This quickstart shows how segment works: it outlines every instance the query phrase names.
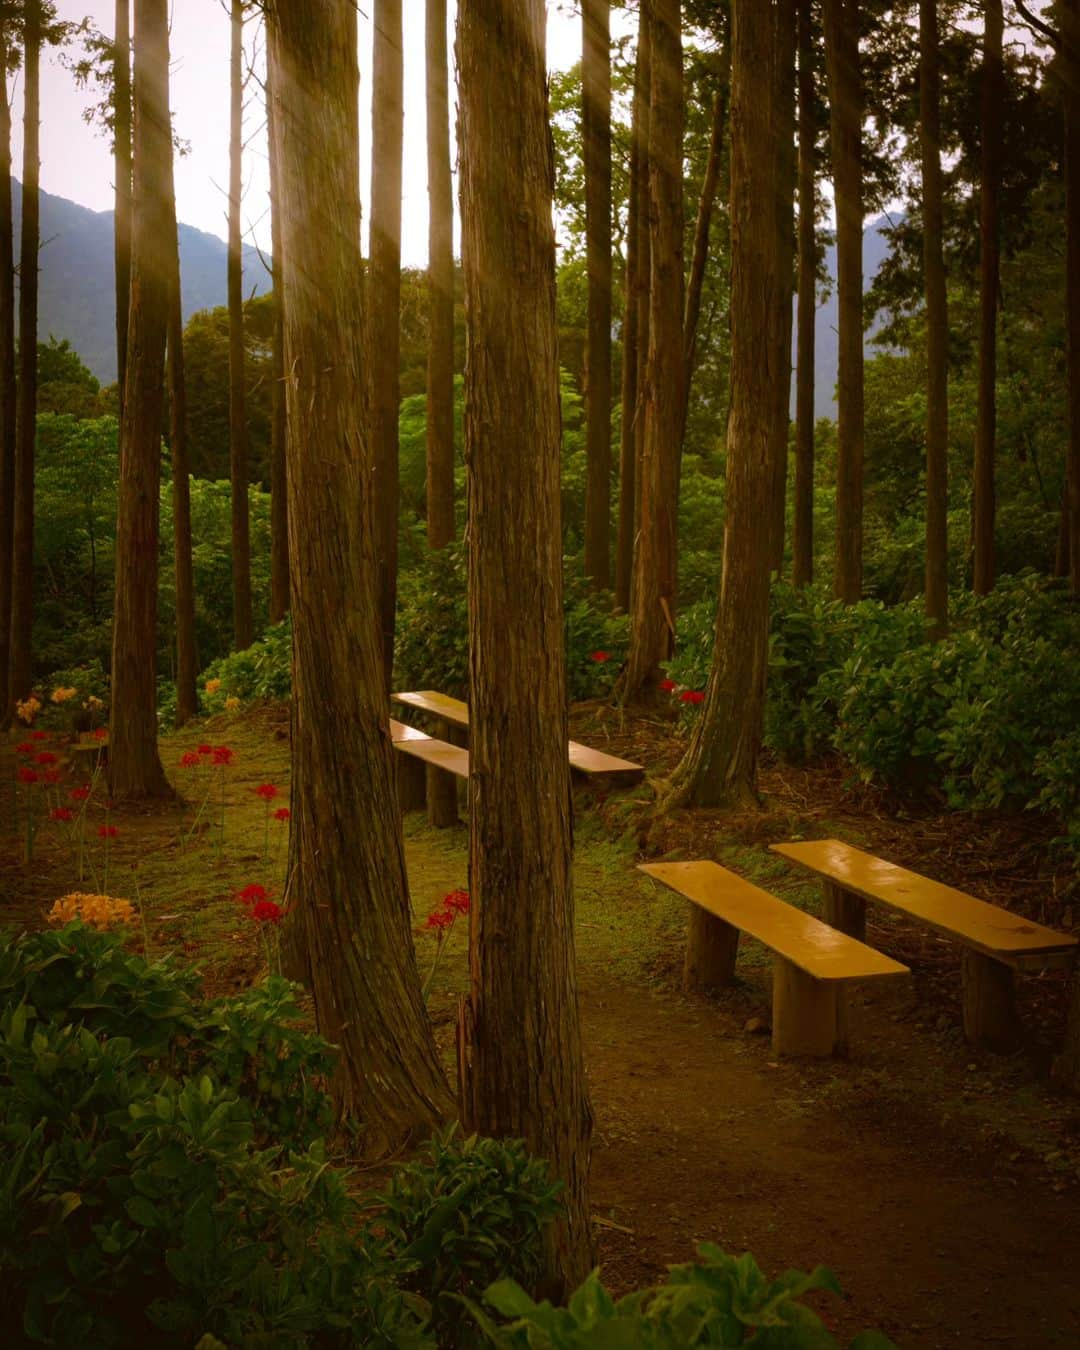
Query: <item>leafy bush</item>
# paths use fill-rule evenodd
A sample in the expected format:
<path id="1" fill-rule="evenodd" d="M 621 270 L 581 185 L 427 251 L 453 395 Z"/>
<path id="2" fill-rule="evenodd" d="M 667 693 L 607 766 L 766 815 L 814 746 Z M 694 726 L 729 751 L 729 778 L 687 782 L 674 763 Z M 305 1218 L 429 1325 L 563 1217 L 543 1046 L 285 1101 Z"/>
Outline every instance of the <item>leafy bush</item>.
<path id="1" fill-rule="evenodd" d="M 290 618 L 286 616 L 282 622 L 265 630 L 259 639 L 246 649 L 223 656 L 207 667 L 200 679 L 199 699 L 202 711 L 212 714 L 223 710 L 226 698 L 283 700 L 289 698 L 291 691 L 292 631 Z M 221 686 L 212 694 L 206 693 L 206 683 L 217 680 Z"/>

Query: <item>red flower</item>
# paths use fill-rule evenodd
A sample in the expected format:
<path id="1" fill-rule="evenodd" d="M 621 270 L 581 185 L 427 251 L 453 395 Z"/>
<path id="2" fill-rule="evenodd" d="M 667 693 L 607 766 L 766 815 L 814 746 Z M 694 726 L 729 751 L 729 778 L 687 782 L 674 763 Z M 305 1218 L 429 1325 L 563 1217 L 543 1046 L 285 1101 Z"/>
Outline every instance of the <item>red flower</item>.
<path id="1" fill-rule="evenodd" d="M 53 768 L 49 768 L 44 771 L 42 775 L 43 781 L 48 784 L 54 786 L 61 781 L 62 775 L 59 769 Z"/>
<path id="2" fill-rule="evenodd" d="M 107 727 L 99 727 L 94 730 L 93 735 L 96 740 L 103 741 L 107 739 L 109 733 Z"/>
<path id="3" fill-rule="evenodd" d="M 201 763 L 201 758 L 198 752 L 192 751 L 187 751 L 181 756 L 180 763 L 181 767 L 186 768 L 198 767 Z"/>
<path id="4" fill-rule="evenodd" d="M 56 807 L 50 813 L 50 819 L 56 821 L 72 821 L 74 813 L 70 807 Z"/>
<path id="5" fill-rule="evenodd" d="M 681 703 L 696 705 L 704 703 L 705 692 L 692 690 L 685 690 L 680 696 Z"/>
<path id="6" fill-rule="evenodd" d="M 18 769 L 17 777 L 19 782 L 29 785 L 39 782 L 39 775 L 37 771 L 27 766 L 23 766 Z"/>
<path id="7" fill-rule="evenodd" d="M 48 733 L 41 730 L 37 730 L 30 733 L 30 738 L 33 740 L 40 741 L 49 739 Z"/>
<path id="8" fill-rule="evenodd" d="M 23 756 L 27 756 L 34 753 L 34 745 L 30 742 L 22 742 L 15 747 L 16 753 Z"/>
<path id="9" fill-rule="evenodd" d="M 451 914 L 464 914 L 469 912 L 469 892 L 459 889 L 447 894 L 442 902 L 444 911 Z"/>
<path id="10" fill-rule="evenodd" d="M 69 795 L 72 800 L 79 802 L 83 802 L 87 800 L 91 794 L 91 788 L 87 786 L 71 789 Z"/>
<path id="11" fill-rule="evenodd" d="M 607 662 L 610 658 L 610 653 L 603 650 L 599 650 L 590 654 L 590 659 L 595 662 L 600 663 Z"/>
<path id="12" fill-rule="evenodd" d="M 660 681 L 659 686 L 660 690 L 664 692 L 670 693 L 674 692 L 677 686 L 675 681 L 669 678 L 666 678 Z"/>
<path id="13" fill-rule="evenodd" d="M 215 765 L 226 766 L 230 765 L 233 758 L 234 752 L 231 748 L 224 746 L 220 746 L 212 748 L 212 760 Z"/>
<path id="14" fill-rule="evenodd" d="M 271 783 L 265 783 L 258 786 L 255 790 L 256 795 L 265 801 L 270 802 L 279 795 L 279 790 L 277 786 Z"/>
<path id="15" fill-rule="evenodd" d="M 283 807 L 276 809 L 273 813 L 274 819 L 281 822 L 288 822 L 291 818 L 291 813 L 288 807 Z"/>
<path id="16" fill-rule="evenodd" d="M 118 834 L 118 827 L 111 825 L 103 825 L 98 828 L 98 836 L 105 840 L 116 838 Z"/>
<path id="17" fill-rule="evenodd" d="M 50 751 L 42 751 L 36 755 L 36 762 L 43 766 L 54 765 L 58 763 L 58 756 L 54 753 Z"/>
<path id="18" fill-rule="evenodd" d="M 443 909 L 436 909 L 428 916 L 423 926 L 429 930 L 443 930 L 448 928 L 453 924 L 455 916 L 453 912 Z"/>
<path id="19" fill-rule="evenodd" d="M 279 924 L 283 915 L 283 911 L 277 903 L 271 900 L 262 900 L 254 904 L 251 913 L 251 918 L 258 923 L 264 923 Z"/>
<path id="20" fill-rule="evenodd" d="M 211 756 L 214 751 L 214 747 L 208 744 L 202 744 L 197 747 L 197 751 L 200 756 Z"/>
<path id="21" fill-rule="evenodd" d="M 270 892 L 263 886 L 257 883 L 252 883 L 235 892 L 235 898 L 245 906 L 252 906 L 269 900 Z"/>

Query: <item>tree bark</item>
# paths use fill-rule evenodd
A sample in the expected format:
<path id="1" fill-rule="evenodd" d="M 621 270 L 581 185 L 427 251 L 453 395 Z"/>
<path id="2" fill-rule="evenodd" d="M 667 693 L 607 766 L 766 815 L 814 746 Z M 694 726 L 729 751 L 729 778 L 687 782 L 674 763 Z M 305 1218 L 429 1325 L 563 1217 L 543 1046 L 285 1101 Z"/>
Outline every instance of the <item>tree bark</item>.
<path id="1" fill-rule="evenodd" d="M 289 872 L 292 946 L 302 948 L 320 1032 L 341 1048 L 335 1091 L 340 1112 L 355 1114 L 364 1124 L 366 1150 L 373 1154 L 429 1131 L 451 1112 L 450 1096 L 424 1009 L 411 932 L 411 916 L 389 735 L 376 571 L 379 546 L 371 444 L 365 419 L 364 306 L 361 292 L 357 19 L 352 0 L 291 0 L 268 11 L 268 60 L 275 61 L 288 409 L 287 476 L 293 634 L 293 790 Z"/>
<path id="2" fill-rule="evenodd" d="M 393 669 L 398 550 L 399 445 L 398 441 L 400 330 L 403 118 L 403 41 L 401 0 L 378 0 L 374 13 L 373 89 L 372 110 L 373 129 L 370 239 L 370 340 L 371 408 L 377 516 L 381 532 L 379 555 L 379 599 L 386 685 L 389 693 Z"/>
<path id="3" fill-rule="evenodd" d="M 128 310 L 130 301 L 132 199 L 131 54 L 130 31 L 130 0 L 116 0 L 114 40 L 114 150 L 115 172 L 114 201 L 114 238 L 118 391 L 119 408 L 123 408 L 127 351 Z"/>
<path id="4" fill-rule="evenodd" d="M 168 0 L 135 0 L 134 135 L 134 204 L 126 395 L 121 423 L 109 751 L 109 785 L 113 799 L 165 798 L 172 795 L 158 754 L 156 667 L 160 463 L 167 324 L 175 233 L 170 206 L 171 128 L 169 106 Z"/>
<path id="5" fill-rule="evenodd" d="M 798 334 L 795 491 L 793 530 L 793 578 L 795 586 L 807 586 L 813 582 L 814 524 L 815 391 L 817 279 L 816 206 L 816 154 L 815 80 L 812 17 L 812 0 L 798 0 L 798 113 L 799 135 L 798 168 Z"/>
<path id="6" fill-rule="evenodd" d="M 39 155 L 40 121 L 40 60 L 42 14 L 39 0 L 30 0 L 25 9 L 23 189 L 20 256 L 19 339 L 10 652 L 9 661 L 9 703 L 27 698 L 33 684 L 34 526 L 34 476 L 37 400 L 37 359 L 40 232 Z"/>
<path id="7" fill-rule="evenodd" d="M 585 573 L 597 589 L 610 588 L 611 436 L 611 402 L 612 234 L 610 0 L 582 0 L 583 49 L 583 143 L 585 178 L 587 294 L 587 332 L 585 358 L 586 476 L 585 527 Z"/>
<path id="8" fill-rule="evenodd" d="M 250 561 L 250 536 L 248 490 L 248 441 L 246 417 L 244 373 L 244 327 L 242 281 L 241 206 L 242 187 L 243 39 L 243 0 L 231 0 L 230 113 L 230 179 L 228 227 L 229 399 L 232 569 L 235 649 L 240 651 L 250 646 L 254 638 Z"/>
<path id="9" fill-rule="evenodd" d="M 190 469 L 187 435 L 187 410 L 183 339 L 182 293 L 172 148 L 170 141 L 168 188 L 170 251 L 166 367 L 169 395 L 175 583 L 176 666 L 176 725 L 181 728 L 198 713 L 197 687 L 198 661 L 196 639 L 190 491 Z"/>
<path id="10" fill-rule="evenodd" d="M 862 596 L 862 573 L 864 418 L 862 230 L 863 226 L 862 174 L 863 99 L 859 53 L 859 0 L 824 0 L 823 10 L 831 128 L 834 189 L 836 197 L 839 335 L 836 531 L 834 594 L 845 603 L 856 603 Z"/>
<path id="11" fill-rule="evenodd" d="M 997 327 L 1000 255 L 999 206 L 1003 133 L 1004 84 L 1003 61 L 1003 17 L 1001 0 L 985 0 L 984 47 L 981 100 L 980 239 L 978 383 L 972 507 L 973 589 L 978 594 L 988 594 L 994 585 L 995 567 L 994 525 L 995 515 L 995 482 Z"/>
<path id="12" fill-rule="evenodd" d="M 638 514 L 640 445 L 644 357 L 648 339 L 647 310 L 649 285 L 648 210 L 648 139 L 651 68 L 651 41 L 648 0 L 640 0 L 638 43 L 636 55 L 631 134 L 631 165 L 629 193 L 620 447 L 620 490 L 616 564 L 616 604 L 622 611 L 629 611 Z"/>
<path id="13" fill-rule="evenodd" d="M 770 115 L 770 82 L 760 77 L 770 66 L 777 4 L 743 0 L 733 6 L 733 43 L 731 137 L 731 387 L 727 435 L 727 514 L 713 662 L 702 712 L 686 754 L 671 778 L 666 801 L 672 805 L 716 806 L 753 800 L 763 725 L 769 624 L 771 456 L 777 353 L 774 333 L 763 319 L 776 304 L 781 285 L 774 191 L 778 174 L 778 145 Z"/>
<path id="14" fill-rule="evenodd" d="M 927 335 L 926 510 L 926 566 L 925 607 L 936 637 L 944 634 L 948 616 L 947 464 L 948 450 L 948 323 L 943 238 L 943 201 L 940 144 L 940 86 L 937 0 L 920 0 L 920 130 L 923 200 L 923 248 Z"/>
<path id="15" fill-rule="evenodd" d="M 775 367 L 778 372 L 773 395 L 771 530 L 770 570 L 780 576 L 784 562 L 790 413 L 795 240 L 794 204 L 797 170 L 795 147 L 795 60 L 797 41 L 797 0 L 778 0 L 775 24 L 773 80 L 773 113 L 777 143 L 777 191 L 775 200 L 779 281 L 775 318 L 778 353 Z"/>
<path id="16" fill-rule="evenodd" d="M 471 771 L 470 777 L 471 973 L 464 1106 L 468 1127 L 488 1135 L 520 1137 L 566 1184 L 564 1217 L 546 1233 L 547 1282 L 554 1288 L 573 1286 L 590 1271 L 593 1259 L 588 1191 L 591 1119 L 582 1055 L 574 958 L 571 801 L 566 745 L 567 711 L 560 531 L 560 425 L 552 204 L 554 169 L 548 128 L 544 0 L 460 0 L 458 36 L 462 138 L 463 257 L 468 321 L 466 431 L 469 519 Z"/>
<path id="17" fill-rule="evenodd" d="M 427 522 L 429 546 L 441 549 L 455 538 L 454 484 L 454 304 L 453 207 L 449 127 L 449 93 L 446 0 L 426 0 L 426 77 L 429 204 L 429 350 L 427 374 Z"/>
<path id="18" fill-rule="evenodd" d="M 662 664 L 673 652 L 677 580 L 677 517 L 683 407 L 683 119 L 684 115 L 680 0 L 654 0 L 652 11 L 652 62 L 650 132 L 650 310 L 647 366 L 641 394 L 644 411 L 639 530 L 634 560 L 630 644 L 624 692 L 630 699 L 654 694 Z"/>
<path id="19" fill-rule="evenodd" d="M 1063 0 L 1061 17 L 1065 121 L 1066 271 L 1066 308 L 1068 317 L 1066 338 L 1068 423 L 1066 484 L 1068 511 L 1067 534 L 1070 584 L 1073 595 L 1080 595 L 1080 3 L 1076 0 Z"/>
<path id="20" fill-rule="evenodd" d="M 281 222 L 277 125 L 277 105 L 273 85 L 275 69 L 268 61 L 266 76 L 266 92 L 271 218 L 272 275 L 274 303 L 272 346 L 272 374 L 273 382 L 271 424 L 271 560 L 269 617 L 271 624 L 281 623 L 289 609 L 289 573 L 286 456 L 286 406 L 282 291 Z"/>
<path id="21" fill-rule="evenodd" d="M 10 61 L 12 35 L 10 29 L 0 28 L 0 723 L 4 722 L 8 707 L 11 611 L 12 603 L 14 509 L 17 413 L 17 391 L 14 313 L 14 278 L 12 192 L 11 110 L 7 93 L 6 77 Z"/>

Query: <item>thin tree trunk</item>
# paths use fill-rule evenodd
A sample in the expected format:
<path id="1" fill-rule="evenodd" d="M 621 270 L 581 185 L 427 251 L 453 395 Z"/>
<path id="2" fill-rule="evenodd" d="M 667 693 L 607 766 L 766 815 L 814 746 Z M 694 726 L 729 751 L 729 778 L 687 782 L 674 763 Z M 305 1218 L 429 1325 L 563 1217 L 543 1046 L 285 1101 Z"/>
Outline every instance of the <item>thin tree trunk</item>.
<path id="1" fill-rule="evenodd" d="M 1003 133 L 1004 83 L 1003 60 L 1003 17 L 1001 0 L 985 0 L 983 73 L 981 97 L 980 258 L 978 384 L 972 506 L 973 587 L 976 594 L 987 594 L 993 588 L 995 573 L 995 548 L 994 541 L 997 345 L 997 322 L 999 289 L 1000 235 L 998 221 Z"/>
<path id="2" fill-rule="evenodd" d="M 135 0 L 134 137 L 134 204 L 126 395 L 121 425 L 109 751 L 109 786 L 114 799 L 164 798 L 172 795 L 158 754 L 156 669 L 160 456 L 170 279 L 176 234 L 170 203 L 171 129 L 169 106 L 168 0 Z"/>
<path id="3" fill-rule="evenodd" d="M 169 393 L 175 585 L 176 665 L 176 725 L 181 728 L 198 713 L 197 688 L 198 660 L 196 640 L 190 492 L 190 470 L 187 435 L 187 411 L 184 357 L 181 278 L 172 151 L 170 143 L 168 195 L 170 239 L 176 245 L 170 249 L 166 371 Z"/>
<path id="4" fill-rule="evenodd" d="M 560 504 L 560 428 L 552 200 L 554 176 L 548 125 L 543 0 L 459 0 L 458 43 L 463 154 L 462 167 L 463 263 L 469 317 L 466 416 L 469 518 L 478 527 L 469 530 L 471 759 L 470 870 L 473 905 L 465 1112 L 468 1127 L 489 1135 L 519 1137 L 565 1182 L 564 1217 L 546 1233 L 547 1281 L 565 1288 L 582 1280 L 594 1263 L 588 1195 L 591 1119 L 581 1044 L 574 954 L 571 800 L 566 748 L 567 701 L 562 603 Z"/>
<path id="5" fill-rule="evenodd" d="M 655 0 L 638 0 L 644 24 L 645 106 L 642 128 L 642 162 L 639 175 L 639 249 L 640 279 L 638 321 L 637 403 L 635 413 L 635 475 L 633 553 L 631 564 L 630 601 L 632 605 L 634 578 L 641 535 L 641 510 L 645 433 L 646 384 L 649 356 L 652 292 L 652 172 L 651 163 L 652 82 Z"/>
<path id="6" fill-rule="evenodd" d="M 429 1131 L 451 1112 L 450 1097 L 422 1000 L 411 931 L 411 912 L 396 796 L 377 598 L 378 531 L 373 480 L 374 458 L 365 416 L 364 303 L 356 279 L 360 273 L 359 129 L 356 7 L 351 0 L 291 0 L 268 11 L 268 59 L 277 63 L 274 80 L 277 101 L 288 410 L 288 478 L 293 644 L 294 773 L 288 928 L 298 928 L 320 1031 L 341 1049 L 335 1087 L 339 1108 L 363 1122 L 367 1152 L 376 1153 Z"/>
<path id="7" fill-rule="evenodd" d="M 40 220 L 39 170 L 41 10 L 39 0 L 33 0 L 26 6 L 24 52 L 24 135 L 20 267 L 18 382 L 14 506 L 9 701 L 24 700 L 31 691 L 33 680 L 32 640 L 34 596 L 33 552 L 34 544 L 34 475 L 37 399 L 37 360 Z"/>
<path id="8" fill-rule="evenodd" d="M 403 114 L 402 0 L 378 0 L 374 12 L 373 90 L 372 109 L 373 128 L 370 242 L 370 335 L 371 409 L 377 515 L 382 535 L 379 553 L 379 598 L 386 684 L 389 692 L 393 669 L 398 547 L 399 446 L 398 442 L 400 331 Z"/>
<path id="9" fill-rule="evenodd" d="M 795 586 L 807 586 L 813 582 L 814 478 L 815 440 L 815 367 L 817 287 L 815 168 L 816 122 L 812 0 L 799 0 L 798 25 L 799 214 L 798 229 L 798 339 L 795 492 L 793 531 L 793 578 Z"/>
<path id="10" fill-rule="evenodd" d="M 683 88 L 680 0 L 654 0 L 652 11 L 653 44 L 650 135 L 650 219 L 651 233 L 649 349 L 644 388 L 644 438 L 641 474 L 639 535 L 634 563 L 630 645 L 624 693 L 632 698 L 654 692 L 662 664 L 673 652 L 677 580 L 677 517 L 683 407 L 683 175 L 682 170 Z"/>
<path id="11" fill-rule="evenodd" d="M 281 222 L 279 175 L 279 151 L 277 143 L 277 108 L 273 85 L 275 69 L 267 63 L 266 87 L 271 217 L 272 274 L 274 303 L 271 362 L 273 383 L 271 423 L 271 560 L 269 617 L 271 624 L 281 623 L 289 609 L 289 571 L 286 460 L 286 406 L 282 293 Z"/>
<path id="12" fill-rule="evenodd" d="M 1063 0 L 1061 15 L 1065 124 L 1066 265 L 1066 308 L 1068 317 L 1066 339 L 1068 420 L 1066 482 L 1068 513 L 1067 531 L 1070 584 L 1073 595 L 1080 595 L 1080 0 Z"/>
<path id="13" fill-rule="evenodd" d="M 763 726 L 768 644 L 772 473 L 771 443 L 774 421 L 775 330 L 760 317 L 778 303 L 781 285 L 774 189 L 778 175 L 778 145 L 770 114 L 770 83 L 760 76 L 769 66 L 777 5 L 741 0 L 733 6 L 731 181 L 731 388 L 727 435 L 727 506 L 721 584 L 712 667 L 701 716 L 685 756 L 672 777 L 666 802 L 710 807 L 753 800 Z"/>
<path id="14" fill-rule="evenodd" d="M 9 671 L 11 626 L 17 398 L 14 310 L 14 277 L 12 191 L 11 111 L 7 91 L 6 77 L 10 59 L 11 32 L 0 27 L 0 725 L 4 721 L 9 705 Z"/>
<path id="15" fill-rule="evenodd" d="M 862 593 L 864 415 L 862 234 L 863 230 L 862 173 L 863 98 L 859 54 L 859 0 L 824 0 L 823 6 L 837 224 L 839 338 L 836 530 L 834 589 L 837 597 L 848 604 L 860 600 Z"/>
<path id="16" fill-rule="evenodd" d="M 607 589 L 610 585 L 611 443 L 611 399 L 612 237 L 610 0 L 583 0 L 583 126 L 588 290 L 585 364 L 586 472 L 585 529 L 585 573 L 596 588 Z"/>
<path id="17" fill-rule="evenodd" d="M 797 0 L 779 0 L 776 9 L 773 79 L 773 112 L 777 142 L 777 186 L 776 199 L 777 259 L 780 280 L 775 317 L 777 353 L 775 368 L 777 372 L 773 394 L 771 536 L 770 568 L 778 577 L 783 571 L 788 471 L 788 449 L 790 422 L 795 236 L 794 206 L 797 172 L 795 145 L 795 61 L 797 42 Z"/>
<path id="18" fill-rule="evenodd" d="M 943 244 L 943 214 L 940 145 L 940 86 L 937 0 L 920 0 L 920 134 L 922 163 L 924 272 L 926 303 L 927 339 L 926 513 L 926 612 L 936 635 L 943 635 L 948 617 L 947 503 L 948 405 L 948 322 Z"/>
<path id="19" fill-rule="evenodd" d="M 114 150 L 115 172 L 114 199 L 114 236 L 118 401 L 121 411 L 123 406 L 127 352 L 128 311 L 130 299 L 132 205 L 131 49 L 130 36 L 130 0 L 116 0 L 114 40 Z"/>
<path id="20" fill-rule="evenodd" d="M 232 572 L 234 615 L 234 641 L 237 651 L 249 647 L 254 637 L 250 561 L 250 536 L 248 490 L 248 441 L 245 400 L 244 323 L 242 285 L 241 202 L 242 191 L 243 31 L 243 0 L 231 0 L 230 119 L 230 177 L 228 230 L 229 396 Z"/>
<path id="21" fill-rule="evenodd" d="M 429 204 L 429 349 L 427 375 L 427 522 L 429 546 L 440 549 L 452 541 L 455 534 L 454 497 L 454 305 L 453 208 L 449 128 L 449 91 L 446 0 L 426 0 L 426 77 Z"/>

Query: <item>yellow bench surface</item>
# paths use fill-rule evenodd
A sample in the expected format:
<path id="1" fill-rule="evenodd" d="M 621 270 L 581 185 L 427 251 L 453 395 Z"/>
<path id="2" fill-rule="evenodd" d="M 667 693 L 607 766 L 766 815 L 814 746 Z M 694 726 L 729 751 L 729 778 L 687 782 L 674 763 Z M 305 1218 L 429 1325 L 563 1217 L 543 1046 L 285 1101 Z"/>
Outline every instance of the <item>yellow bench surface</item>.
<path id="1" fill-rule="evenodd" d="M 772 895 L 712 861 L 639 864 L 639 869 L 763 944 L 814 978 L 839 982 L 909 975 L 908 968 Z"/>
<path id="2" fill-rule="evenodd" d="M 391 696 L 394 701 L 417 709 L 457 726 L 469 728 L 469 711 L 466 702 L 435 691 L 398 692 Z M 568 745 L 569 762 L 572 768 L 589 775 L 620 774 L 644 774 L 642 766 L 571 741 Z"/>
<path id="3" fill-rule="evenodd" d="M 771 845 L 775 852 L 849 892 L 900 911 L 988 955 L 1004 961 L 1017 960 L 1033 954 L 1075 951 L 1078 939 L 1058 932 L 884 860 L 837 840 Z"/>
<path id="4" fill-rule="evenodd" d="M 395 749 L 465 779 L 469 777 L 469 758 L 467 750 L 432 737 L 391 718 L 390 723 L 391 738 Z"/>

